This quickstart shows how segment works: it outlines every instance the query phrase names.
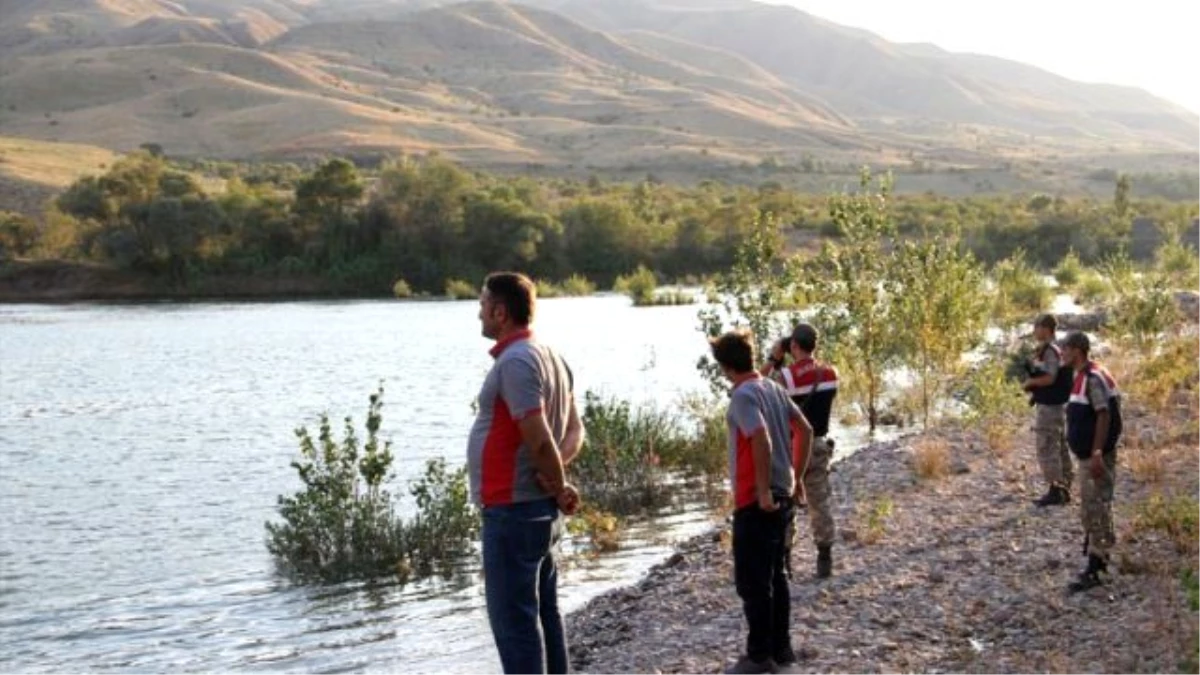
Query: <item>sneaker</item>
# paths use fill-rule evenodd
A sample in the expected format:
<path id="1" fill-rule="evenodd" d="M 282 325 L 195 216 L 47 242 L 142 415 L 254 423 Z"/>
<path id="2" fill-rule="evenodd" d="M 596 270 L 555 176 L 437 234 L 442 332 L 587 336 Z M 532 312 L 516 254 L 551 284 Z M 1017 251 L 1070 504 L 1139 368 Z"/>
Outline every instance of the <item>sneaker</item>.
<path id="1" fill-rule="evenodd" d="M 776 673 L 776 668 L 775 663 L 769 658 L 762 661 L 755 661 L 746 656 L 742 656 L 738 661 L 724 671 L 726 674 L 749 674 Z"/>

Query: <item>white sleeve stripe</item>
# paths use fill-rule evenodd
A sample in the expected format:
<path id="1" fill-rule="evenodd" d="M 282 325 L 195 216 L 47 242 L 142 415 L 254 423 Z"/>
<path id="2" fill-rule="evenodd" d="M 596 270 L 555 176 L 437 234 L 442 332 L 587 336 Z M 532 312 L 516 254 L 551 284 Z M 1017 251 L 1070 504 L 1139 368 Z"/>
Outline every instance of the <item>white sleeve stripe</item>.
<path id="1" fill-rule="evenodd" d="M 786 367 L 781 369 L 785 386 L 785 388 L 789 390 L 793 389 L 795 385 L 792 373 L 790 368 Z"/>
<path id="2" fill-rule="evenodd" d="M 789 396 L 804 396 L 810 394 L 813 390 L 813 385 L 808 385 L 803 387 L 792 387 L 787 390 Z"/>
<path id="3" fill-rule="evenodd" d="M 816 391 L 824 391 L 835 390 L 838 388 L 838 384 L 836 380 L 831 380 L 820 383 L 816 388 Z"/>

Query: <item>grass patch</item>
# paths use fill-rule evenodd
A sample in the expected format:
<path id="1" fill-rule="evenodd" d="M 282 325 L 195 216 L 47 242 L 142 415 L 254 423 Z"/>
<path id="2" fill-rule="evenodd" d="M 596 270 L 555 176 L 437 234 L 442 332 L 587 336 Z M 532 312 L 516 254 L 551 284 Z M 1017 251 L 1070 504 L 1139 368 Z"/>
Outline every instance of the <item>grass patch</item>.
<path id="1" fill-rule="evenodd" d="M 876 498 L 865 504 L 860 504 L 856 511 L 856 532 L 858 540 L 869 545 L 877 543 L 883 539 L 887 531 L 887 523 L 895 511 L 894 503 L 889 495 Z"/>
<path id="2" fill-rule="evenodd" d="M 915 475 L 924 480 L 939 480 L 949 474 L 950 456 L 949 443 L 944 439 L 926 435 L 917 439 L 912 446 L 912 464 Z"/>
<path id="3" fill-rule="evenodd" d="M 1195 557 L 1200 536 L 1200 505 L 1194 497 L 1183 495 L 1167 497 L 1161 494 L 1156 494 L 1136 506 L 1133 522 L 1135 530 L 1149 530 L 1162 532 L 1168 536 L 1179 553 Z"/>

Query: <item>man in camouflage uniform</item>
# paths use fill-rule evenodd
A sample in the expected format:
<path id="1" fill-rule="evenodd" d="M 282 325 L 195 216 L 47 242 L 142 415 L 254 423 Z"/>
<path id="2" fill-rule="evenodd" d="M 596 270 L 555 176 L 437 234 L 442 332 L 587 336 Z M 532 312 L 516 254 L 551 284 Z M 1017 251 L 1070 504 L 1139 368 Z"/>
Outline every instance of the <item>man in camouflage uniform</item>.
<path id="1" fill-rule="evenodd" d="M 1035 410 L 1035 431 L 1038 462 L 1048 486 L 1048 492 L 1034 503 L 1040 507 L 1068 504 L 1070 500 L 1070 486 L 1073 480 L 1073 464 L 1068 451 L 1065 433 L 1065 405 L 1068 399 L 1074 374 L 1062 364 L 1061 352 L 1054 342 L 1057 324 L 1053 314 L 1043 314 L 1034 323 L 1034 335 L 1038 342 L 1036 353 L 1028 368 L 1029 376 L 1022 387 L 1031 394 Z"/>
<path id="2" fill-rule="evenodd" d="M 1085 534 L 1085 551 L 1088 556 L 1087 566 L 1069 587 L 1070 592 L 1084 591 L 1103 583 L 1100 575 L 1107 572 L 1107 565 L 1115 539 L 1112 512 L 1112 505 L 1117 459 L 1117 444 L 1122 430 L 1121 399 L 1115 380 L 1103 367 L 1089 360 L 1090 342 L 1085 334 L 1076 331 L 1068 336 L 1064 345 L 1064 363 L 1076 372 L 1067 409 L 1068 441 L 1071 451 L 1081 460 L 1080 475 L 1081 518 Z"/>
<path id="3" fill-rule="evenodd" d="M 811 324 L 801 323 L 794 330 L 792 336 L 774 344 L 769 362 L 763 366 L 762 373 L 770 376 L 781 384 L 812 426 L 811 456 L 799 458 L 799 462 L 807 462 L 802 481 L 814 538 L 818 551 L 816 574 L 818 578 L 828 578 L 832 573 L 832 548 L 836 532 L 832 511 L 832 494 L 829 475 L 835 443 L 828 436 L 832 406 L 838 390 L 838 374 L 831 365 L 818 362 L 813 358 L 818 339 L 817 330 Z M 791 363 L 785 367 L 784 362 L 787 355 L 791 356 Z"/>

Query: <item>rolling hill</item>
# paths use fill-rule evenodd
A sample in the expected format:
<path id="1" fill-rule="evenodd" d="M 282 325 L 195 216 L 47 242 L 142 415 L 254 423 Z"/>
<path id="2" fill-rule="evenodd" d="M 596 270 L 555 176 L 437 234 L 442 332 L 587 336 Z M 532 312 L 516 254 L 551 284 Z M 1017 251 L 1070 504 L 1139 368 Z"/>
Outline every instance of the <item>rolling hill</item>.
<path id="1" fill-rule="evenodd" d="M 230 158 L 311 156 L 326 153 L 373 155 L 437 151 L 482 167 L 540 167 L 563 170 L 712 171 L 770 160 L 787 163 L 814 156 L 843 165 L 866 162 L 901 166 L 919 160 L 948 167 L 984 167 L 1036 156 L 1193 157 L 1200 139 L 1196 114 L 1135 89 L 1074 82 L 1032 67 L 986 56 L 949 53 L 931 45 L 901 45 L 791 9 L 743 0 L 526 0 L 526 4 L 413 0 L 4 0 L 0 10 L 0 135 L 130 150 L 145 142 L 160 143 L 170 154 Z"/>

